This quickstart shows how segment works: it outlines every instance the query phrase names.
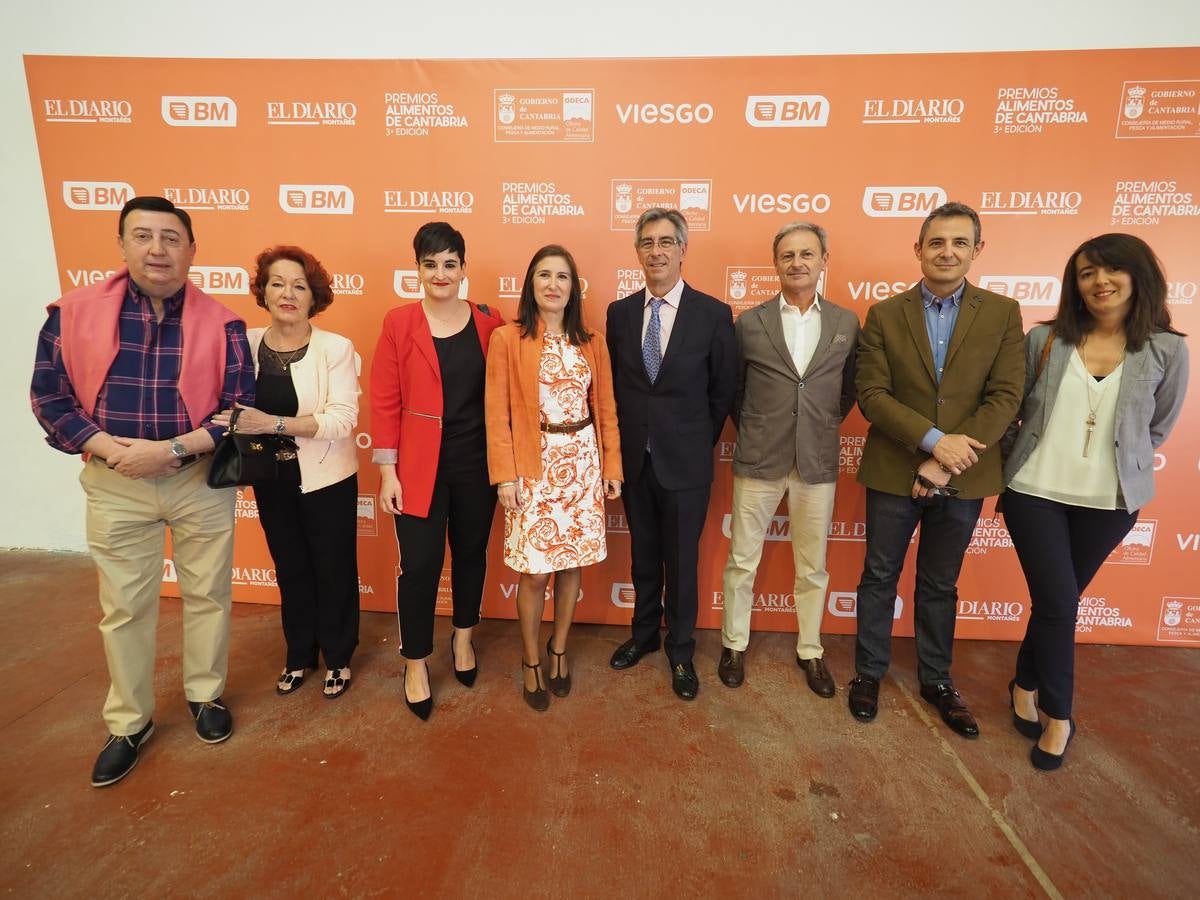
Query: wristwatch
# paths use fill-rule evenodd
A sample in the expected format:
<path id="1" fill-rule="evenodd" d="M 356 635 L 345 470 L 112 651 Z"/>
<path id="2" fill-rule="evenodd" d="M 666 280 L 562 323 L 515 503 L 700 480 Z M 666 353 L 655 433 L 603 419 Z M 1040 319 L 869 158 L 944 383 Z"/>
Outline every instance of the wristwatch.
<path id="1" fill-rule="evenodd" d="M 284 416 L 277 416 L 276 422 L 274 428 L 274 433 L 277 435 L 283 435 L 285 430 Z"/>
<path id="2" fill-rule="evenodd" d="M 173 438 L 170 443 L 170 451 L 175 458 L 180 459 L 188 455 L 185 447 L 181 441 L 177 438 Z"/>

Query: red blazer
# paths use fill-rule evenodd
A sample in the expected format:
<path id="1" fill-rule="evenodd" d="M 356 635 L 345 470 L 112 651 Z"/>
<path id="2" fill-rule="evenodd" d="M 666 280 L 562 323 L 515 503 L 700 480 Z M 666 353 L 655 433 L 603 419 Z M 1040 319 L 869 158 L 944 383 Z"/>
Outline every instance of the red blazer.
<path id="1" fill-rule="evenodd" d="M 390 310 L 385 317 L 371 368 L 371 398 L 373 445 L 376 450 L 397 450 L 396 468 L 402 491 L 403 512 L 423 518 L 428 515 L 440 451 L 443 404 L 442 378 L 431 332 L 420 301 Z M 471 311 L 486 359 L 491 333 L 504 322 L 495 310 L 483 311 L 473 303 Z"/>

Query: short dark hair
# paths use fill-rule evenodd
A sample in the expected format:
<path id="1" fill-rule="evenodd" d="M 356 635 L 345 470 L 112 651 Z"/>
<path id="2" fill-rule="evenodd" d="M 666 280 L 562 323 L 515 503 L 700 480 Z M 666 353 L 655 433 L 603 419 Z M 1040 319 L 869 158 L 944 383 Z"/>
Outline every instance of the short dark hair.
<path id="1" fill-rule="evenodd" d="M 515 321 L 521 326 L 521 336 L 526 339 L 536 335 L 539 315 L 533 290 L 533 278 L 539 263 L 549 257 L 561 257 L 566 261 L 571 275 L 571 292 L 564 310 L 563 329 L 570 342 L 576 346 L 590 341 L 591 336 L 584 325 L 582 310 L 582 289 L 575 260 L 569 251 L 560 245 L 552 244 L 541 248 L 535 253 L 528 266 L 521 292 Z"/>
<path id="2" fill-rule="evenodd" d="M 446 222 L 427 222 L 419 228 L 413 240 L 415 259 L 418 265 L 423 258 L 447 251 L 457 253 L 460 263 L 466 264 L 465 241 L 462 234 Z"/>
<path id="3" fill-rule="evenodd" d="M 1160 261 L 1152 249 L 1140 238 L 1124 233 L 1107 233 L 1086 240 L 1070 254 L 1064 270 L 1060 302 L 1053 323 L 1055 336 L 1077 347 L 1096 324 L 1079 291 L 1077 279 L 1077 260 L 1083 254 L 1093 264 L 1128 272 L 1132 283 L 1131 306 L 1124 323 L 1127 347 L 1136 353 L 1151 335 L 1158 332 L 1182 333 L 1173 328 L 1167 304 L 1167 281 Z"/>
<path id="4" fill-rule="evenodd" d="M 308 313 L 309 319 L 332 305 L 334 297 L 328 272 L 316 257 L 299 247 L 288 245 L 280 245 L 263 250 L 256 259 L 256 269 L 251 289 L 258 306 L 266 309 L 265 288 L 269 279 L 270 267 L 279 260 L 288 260 L 296 263 L 302 267 L 311 292 L 313 301 Z"/>
<path id="5" fill-rule="evenodd" d="M 187 234 L 189 243 L 195 243 L 192 222 L 189 214 L 184 210 L 177 207 L 168 199 L 157 196 L 138 196 L 131 199 L 124 204 L 119 217 L 118 234 L 120 238 L 124 238 L 124 226 L 127 216 L 135 210 L 141 210 L 173 214 L 181 221 Z"/>
<path id="6" fill-rule="evenodd" d="M 924 220 L 920 229 L 918 242 L 919 246 L 923 244 L 928 228 L 932 221 L 939 218 L 964 217 L 971 219 L 974 229 L 974 245 L 978 245 L 981 240 L 981 223 L 978 213 L 972 207 L 960 202 L 950 201 L 934 209 Z"/>

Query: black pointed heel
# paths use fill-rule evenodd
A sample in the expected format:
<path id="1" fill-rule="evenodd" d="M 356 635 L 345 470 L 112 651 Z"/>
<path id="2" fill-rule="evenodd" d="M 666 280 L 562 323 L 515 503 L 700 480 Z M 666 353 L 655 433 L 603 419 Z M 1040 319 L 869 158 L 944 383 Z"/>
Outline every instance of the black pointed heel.
<path id="1" fill-rule="evenodd" d="M 433 706 L 432 695 L 424 700 L 414 702 L 408 699 L 406 681 L 402 685 L 406 705 L 411 712 L 423 721 L 427 721 L 431 714 Z M 407 665 L 404 671 L 406 674 Z"/>
<path id="2" fill-rule="evenodd" d="M 454 649 L 454 630 L 452 627 L 450 639 L 450 651 L 453 673 L 457 680 L 466 687 L 472 687 L 476 680 L 478 673 L 478 658 L 476 654 L 476 665 L 468 670 L 461 671 L 456 668 Z"/>

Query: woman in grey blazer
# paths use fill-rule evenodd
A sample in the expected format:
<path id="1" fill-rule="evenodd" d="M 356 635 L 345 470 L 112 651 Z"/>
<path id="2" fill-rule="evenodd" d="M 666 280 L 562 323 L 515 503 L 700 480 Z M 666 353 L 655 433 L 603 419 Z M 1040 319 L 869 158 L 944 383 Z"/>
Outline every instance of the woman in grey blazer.
<path id="1" fill-rule="evenodd" d="M 1062 282 L 1062 295 L 1054 321 L 1034 327 L 1026 337 L 1026 396 L 1010 437 L 1005 469 L 1004 515 L 1030 591 L 1031 615 L 1009 687 L 1016 730 L 1037 742 L 1031 751 L 1031 764 L 1044 771 L 1059 768 L 1076 727 L 1071 715 L 1074 674 L 1074 637 L 1079 598 L 1103 562 L 1136 522 L 1139 510 L 1153 495 L 1154 450 L 1164 442 L 1180 413 L 1188 381 L 1188 353 L 1182 334 L 1172 328 L 1166 301 L 1167 286 L 1161 265 L 1144 241 L 1127 234 L 1105 234 L 1086 241 L 1069 256 Z"/>

